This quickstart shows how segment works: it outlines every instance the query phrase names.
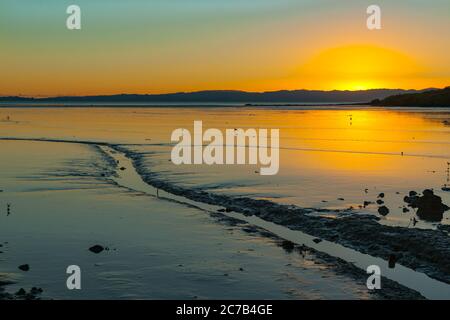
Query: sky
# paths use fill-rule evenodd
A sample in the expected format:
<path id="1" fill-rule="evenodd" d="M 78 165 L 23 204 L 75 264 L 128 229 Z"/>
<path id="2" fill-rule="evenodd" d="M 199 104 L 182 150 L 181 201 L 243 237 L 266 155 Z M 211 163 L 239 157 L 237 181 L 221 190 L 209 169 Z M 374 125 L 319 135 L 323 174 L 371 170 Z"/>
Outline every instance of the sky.
<path id="1" fill-rule="evenodd" d="M 341 0 L 126 0 L 0 0 L 0 95 L 46 96 L 133 93 L 161 93 L 204 90 L 229 90 L 266 91 L 287 89 L 354 90 L 377 88 L 391 88 L 418 89 L 450 86 L 450 0 L 421 1 L 417 0 Z M 74 3 L 81 8 L 81 30 L 68 30 L 66 26 L 66 8 Z M 382 30 L 368 30 L 366 26 L 367 7 L 372 4 L 380 5 Z"/>

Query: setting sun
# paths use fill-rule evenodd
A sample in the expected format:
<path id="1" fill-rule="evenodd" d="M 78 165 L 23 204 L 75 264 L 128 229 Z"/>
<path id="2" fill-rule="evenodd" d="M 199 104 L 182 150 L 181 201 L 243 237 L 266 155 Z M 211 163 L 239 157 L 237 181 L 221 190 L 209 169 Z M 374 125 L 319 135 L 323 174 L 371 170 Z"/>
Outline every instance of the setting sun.
<path id="1" fill-rule="evenodd" d="M 314 83 L 318 83 L 313 87 L 319 87 L 327 89 L 348 90 L 362 90 L 376 88 L 398 87 L 400 84 L 415 87 L 418 75 L 424 72 L 424 68 L 411 57 L 406 54 L 385 48 L 368 45 L 353 45 L 322 50 L 299 68 L 298 73 L 303 77 L 310 79 Z"/>

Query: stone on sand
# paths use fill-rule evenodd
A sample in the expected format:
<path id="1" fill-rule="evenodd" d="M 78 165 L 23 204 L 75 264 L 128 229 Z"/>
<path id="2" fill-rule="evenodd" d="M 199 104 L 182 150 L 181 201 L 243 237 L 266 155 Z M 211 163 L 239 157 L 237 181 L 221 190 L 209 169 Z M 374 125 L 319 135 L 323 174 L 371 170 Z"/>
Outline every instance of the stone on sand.
<path id="1" fill-rule="evenodd" d="M 19 268 L 19 269 L 23 271 L 25 271 L 25 272 L 30 270 L 30 268 L 28 264 L 24 264 L 17 267 Z"/>
<path id="2" fill-rule="evenodd" d="M 389 210 L 386 206 L 382 206 L 378 208 L 378 213 L 383 216 L 384 216 L 388 215 L 390 211 Z"/>
<path id="3" fill-rule="evenodd" d="M 90 246 L 89 251 L 90 251 L 97 254 L 100 253 L 106 249 L 103 246 L 99 245 L 95 245 L 91 247 Z"/>

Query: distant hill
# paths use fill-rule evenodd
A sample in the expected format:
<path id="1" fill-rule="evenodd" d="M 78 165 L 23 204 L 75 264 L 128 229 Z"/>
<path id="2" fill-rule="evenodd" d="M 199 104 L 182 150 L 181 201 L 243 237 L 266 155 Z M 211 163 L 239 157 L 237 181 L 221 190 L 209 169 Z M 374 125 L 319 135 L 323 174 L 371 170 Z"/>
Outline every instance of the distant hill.
<path id="1" fill-rule="evenodd" d="M 407 93 L 417 93 L 424 90 L 381 89 L 373 89 L 371 90 L 349 91 L 342 91 L 296 90 L 288 91 L 288 90 L 264 92 L 252 92 L 225 90 L 219 91 L 212 91 L 184 92 L 164 94 L 145 94 L 141 95 L 135 94 L 104 95 L 94 96 L 67 96 L 43 98 L 11 97 L 0 97 L 0 102 L 19 103 L 53 103 L 55 104 L 74 103 L 176 103 L 249 103 L 253 104 L 276 103 L 363 103 L 367 103 L 376 99 L 383 99 L 389 96 Z"/>
<path id="2" fill-rule="evenodd" d="M 419 93 L 412 93 L 396 95 L 391 96 L 381 100 L 375 100 L 371 102 L 372 105 L 385 106 L 397 106 L 438 107 L 450 107 L 450 87 L 447 87 L 443 89 L 436 89 L 423 92 Z"/>

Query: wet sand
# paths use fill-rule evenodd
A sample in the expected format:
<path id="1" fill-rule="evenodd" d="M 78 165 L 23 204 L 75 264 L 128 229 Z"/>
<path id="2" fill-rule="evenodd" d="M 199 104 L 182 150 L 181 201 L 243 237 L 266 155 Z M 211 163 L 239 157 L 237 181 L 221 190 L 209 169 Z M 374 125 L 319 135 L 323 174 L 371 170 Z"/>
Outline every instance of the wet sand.
<path id="1" fill-rule="evenodd" d="M 379 298 L 383 295 L 370 294 L 363 283 L 356 281 L 354 275 L 337 269 L 334 265 L 311 250 L 288 252 L 282 248 L 279 239 L 245 231 L 249 224 L 212 216 L 194 207 L 129 190 L 111 182 L 102 175 L 112 175 L 111 163 L 94 147 L 75 144 L 60 144 L 41 142 L 1 141 L 0 145 L 6 156 L 0 161 L 3 168 L 1 176 L 2 186 L 1 202 L 7 201 L 12 204 L 12 213 L 8 216 L 2 211 L 0 225 L 2 240 L 8 241 L 0 255 L 2 274 L 13 283 L 5 287 L 11 294 L 22 288 L 27 290 L 36 285 L 44 290 L 39 297 L 45 299 L 109 299 L 194 299 L 198 298 L 281 299 L 362 299 Z M 66 266 L 78 264 L 82 270 L 82 291 L 70 291 L 65 288 Z M 87 249 L 96 243 L 110 248 L 97 255 Z M 28 272 L 18 271 L 17 266 L 26 263 L 31 266 Z M 420 297 L 416 293 L 402 289 L 406 297 Z M 35 159 L 31 164 L 25 160 L 31 156 Z M 20 156 L 22 160 L 14 163 L 13 159 Z"/>

